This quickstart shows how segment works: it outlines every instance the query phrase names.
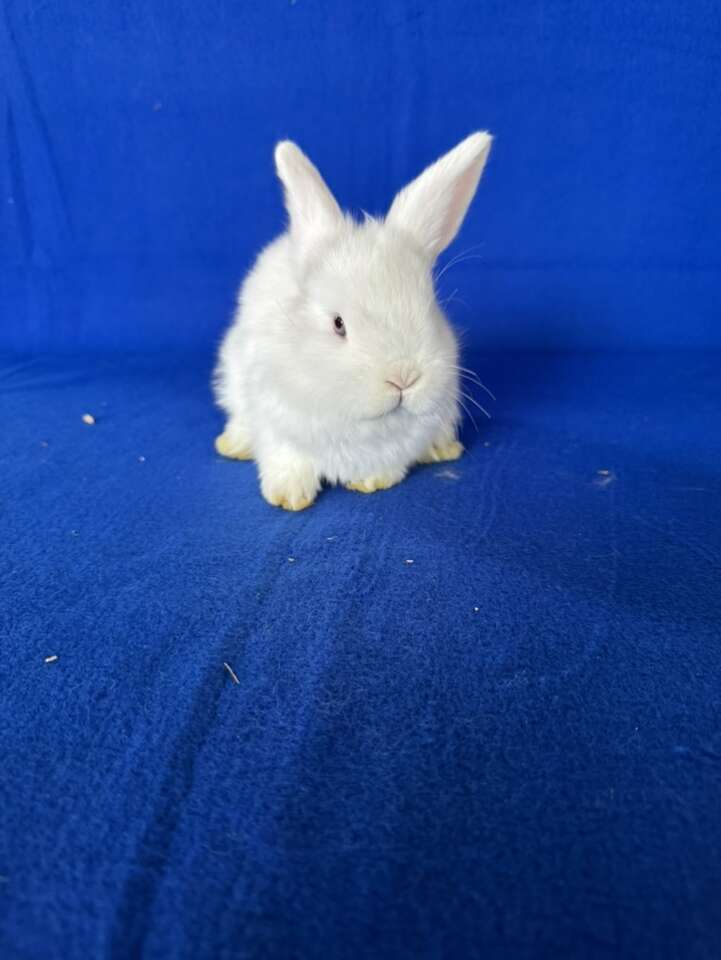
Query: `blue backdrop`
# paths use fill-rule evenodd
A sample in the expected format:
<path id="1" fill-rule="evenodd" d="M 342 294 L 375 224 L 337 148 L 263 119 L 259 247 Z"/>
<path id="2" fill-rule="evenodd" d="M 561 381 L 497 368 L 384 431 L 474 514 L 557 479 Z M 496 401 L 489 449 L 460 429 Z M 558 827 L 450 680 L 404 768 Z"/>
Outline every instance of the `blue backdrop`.
<path id="1" fill-rule="evenodd" d="M 294 137 L 317 162 L 344 205 L 382 212 L 399 186 L 474 128 L 488 128 L 498 137 L 484 181 L 455 252 L 473 244 L 477 257 L 447 276 L 445 293 L 460 288 L 453 316 L 489 347 L 706 347 L 721 344 L 719 210 L 721 206 L 721 17 L 717 0 L 613 2 L 397 0 L 350 3 L 325 0 L 264 0 L 258 3 L 103 0 L 50 4 L 5 0 L 0 25 L 0 68 L 3 80 L 2 218 L 0 280 L 3 302 L 0 347 L 21 350 L 170 349 L 213 345 L 230 313 L 237 284 L 256 251 L 280 229 L 283 214 L 271 162 L 274 141 Z"/>
<path id="2" fill-rule="evenodd" d="M 20 960 L 717 960 L 721 942 L 721 245 L 721 6 L 717 0 L 570 2 L 231 0 L 3 0 L 0 20 L 0 958 Z M 453 254 L 472 248 L 441 280 L 455 321 L 468 330 L 464 357 L 496 394 L 490 423 L 464 423 L 460 461 L 414 469 L 403 484 L 369 497 L 334 488 L 299 515 L 271 508 L 261 499 L 253 465 L 220 459 L 211 442 L 223 425 L 208 390 L 213 348 L 231 313 L 238 282 L 256 252 L 284 221 L 271 158 L 278 137 L 295 137 L 318 163 L 344 205 L 378 211 L 426 163 L 480 126 L 497 137 L 483 183 Z"/>

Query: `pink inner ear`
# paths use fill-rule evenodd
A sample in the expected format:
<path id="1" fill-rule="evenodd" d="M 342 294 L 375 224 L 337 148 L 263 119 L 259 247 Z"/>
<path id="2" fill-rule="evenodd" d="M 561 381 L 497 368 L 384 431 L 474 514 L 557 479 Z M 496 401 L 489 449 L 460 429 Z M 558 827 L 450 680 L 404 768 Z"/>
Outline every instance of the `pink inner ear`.
<path id="1" fill-rule="evenodd" d="M 433 260 L 451 243 L 458 231 L 477 188 L 491 142 L 490 134 L 476 132 L 432 165 L 396 196 L 387 221 L 402 228 L 415 237 Z"/>
<path id="2" fill-rule="evenodd" d="M 480 176 L 479 163 L 473 163 L 453 185 L 450 203 L 444 219 L 440 251 L 449 245 L 454 238 L 460 227 L 471 200 L 475 192 Z"/>

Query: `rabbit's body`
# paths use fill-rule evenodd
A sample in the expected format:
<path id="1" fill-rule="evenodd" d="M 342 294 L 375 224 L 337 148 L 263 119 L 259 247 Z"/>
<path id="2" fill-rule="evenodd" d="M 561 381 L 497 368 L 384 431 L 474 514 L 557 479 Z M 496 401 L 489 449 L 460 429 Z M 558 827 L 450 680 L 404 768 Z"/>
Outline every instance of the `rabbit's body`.
<path id="1" fill-rule="evenodd" d="M 443 218 L 427 224 L 429 198 L 416 197 L 410 216 L 403 196 L 423 185 L 421 181 L 465 146 L 476 145 L 454 176 L 468 181 L 445 228 L 455 234 L 475 189 L 491 138 L 476 133 L 399 195 L 385 222 L 369 218 L 361 225 L 343 215 L 315 169 L 294 144 L 280 144 L 276 152 L 277 166 L 285 187 L 291 222 L 289 231 L 263 250 L 241 288 L 236 318 L 221 346 L 215 381 L 218 402 L 228 415 L 227 426 L 215 445 L 224 456 L 257 460 L 263 494 L 269 502 L 295 511 L 311 504 L 324 480 L 366 492 L 389 487 L 403 479 L 409 467 L 419 461 L 454 459 L 463 451 L 455 436 L 459 420 L 457 340 L 435 300 L 431 269 L 436 253 L 446 245 Z M 414 236 L 414 224 L 422 231 L 427 235 Z"/>

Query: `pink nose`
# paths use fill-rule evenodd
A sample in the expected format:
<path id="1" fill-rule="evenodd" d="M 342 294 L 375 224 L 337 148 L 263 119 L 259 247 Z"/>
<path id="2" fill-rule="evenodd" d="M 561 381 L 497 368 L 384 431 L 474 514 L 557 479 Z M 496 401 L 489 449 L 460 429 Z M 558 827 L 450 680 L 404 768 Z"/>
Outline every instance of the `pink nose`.
<path id="1" fill-rule="evenodd" d="M 387 384 L 397 389 L 401 392 L 410 388 L 420 379 L 420 374 L 416 371 L 407 371 L 402 374 L 398 373 L 391 379 L 386 380 Z"/>

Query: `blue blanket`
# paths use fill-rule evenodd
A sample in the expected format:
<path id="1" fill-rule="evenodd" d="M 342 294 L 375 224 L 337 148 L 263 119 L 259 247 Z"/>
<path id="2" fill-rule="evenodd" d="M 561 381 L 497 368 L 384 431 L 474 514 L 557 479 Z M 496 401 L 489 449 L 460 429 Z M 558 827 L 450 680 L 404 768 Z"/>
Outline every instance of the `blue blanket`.
<path id="1" fill-rule="evenodd" d="M 721 640 L 721 526 L 718 437 L 720 356 L 588 355 L 482 356 L 470 360 L 498 395 L 493 420 L 466 431 L 467 454 L 457 463 L 419 468 L 400 487 L 370 496 L 328 489 L 311 509 L 296 516 L 267 506 L 259 496 L 253 465 L 220 460 L 211 445 L 221 422 L 208 397 L 209 358 L 6 361 L 0 368 L 0 507 L 2 511 L 0 951 L 8 959 L 324 957 L 710 958 L 721 944 Z"/>
<path id="2" fill-rule="evenodd" d="M 62 0 L 4 0 L 0 5 L 0 960 L 718 960 L 721 951 L 721 262 L 718 245 L 721 186 L 721 5 L 718 0 L 483 0 Z M 271 164 L 274 143 L 290 136 L 310 154 L 345 208 L 382 214 L 398 189 L 473 129 L 492 131 L 494 149 L 460 237 L 439 266 L 439 295 L 464 338 L 464 359 L 499 397 L 490 420 L 464 425 L 467 453 L 459 462 L 419 468 L 399 487 L 370 496 L 326 489 L 311 510 L 292 516 L 262 502 L 252 464 L 220 460 L 212 444 L 222 424 L 208 391 L 212 357 L 252 257 L 283 228 L 282 194 Z"/>

